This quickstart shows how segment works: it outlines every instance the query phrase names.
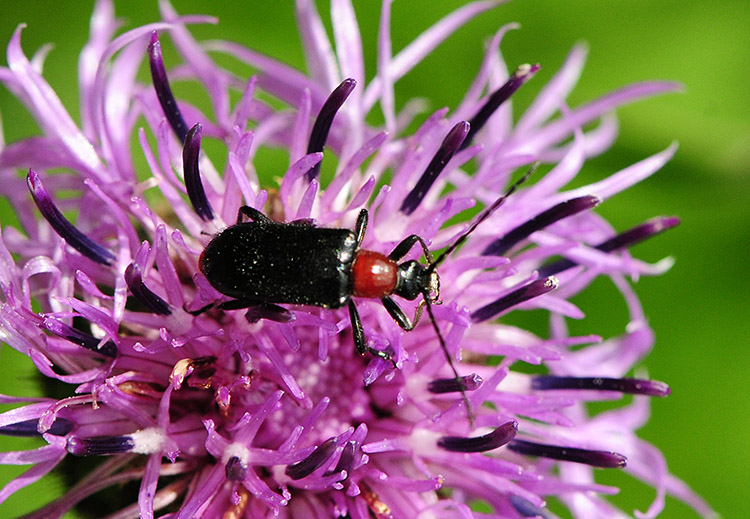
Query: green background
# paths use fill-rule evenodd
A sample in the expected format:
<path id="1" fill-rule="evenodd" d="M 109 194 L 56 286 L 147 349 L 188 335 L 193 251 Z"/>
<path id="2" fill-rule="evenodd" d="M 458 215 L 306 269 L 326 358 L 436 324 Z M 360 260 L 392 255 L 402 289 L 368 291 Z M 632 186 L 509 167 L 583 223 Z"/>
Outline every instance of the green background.
<path id="1" fill-rule="evenodd" d="M 598 208 L 618 229 L 625 229 L 654 215 L 677 214 L 683 225 L 635 249 L 636 256 L 652 262 L 670 254 L 678 261 L 666 276 L 642 279 L 636 286 L 657 337 L 656 348 L 645 364 L 651 377 L 668 382 L 673 390 L 670 398 L 652 401 L 653 416 L 640 434 L 663 449 L 672 472 L 685 480 L 726 518 L 750 518 L 747 487 L 750 462 L 750 420 L 747 382 L 750 378 L 750 306 L 747 301 L 750 217 L 747 201 L 750 194 L 750 110 L 748 102 L 750 4 L 745 0 L 726 0 L 718 4 L 696 1 L 610 0 L 542 1 L 510 3 L 484 15 L 453 37 L 397 86 L 398 103 L 416 95 L 429 99 L 432 107 L 456 106 L 481 61 L 484 41 L 501 25 L 516 20 L 523 28 L 507 35 L 501 48 L 510 67 L 527 62 L 541 62 L 543 69 L 515 98 L 517 114 L 547 81 L 576 42 L 587 41 L 591 50 L 585 71 L 569 102 L 573 106 L 630 82 L 651 79 L 674 79 L 685 83 L 686 93 L 658 97 L 620 110 L 621 134 L 614 150 L 586 165 L 583 180 L 590 181 L 665 149 L 674 139 L 681 144 L 676 157 L 657 175 Z M 17 22 L 29 23 L 22 40 L 27 56 L 49 41 L 56 46 L 46 61 L 45 74 L 75 118 L 79 112 L 75 76 L 78 54 L 87 37 L 92 2 L 5 2 L 0 20 L 0 45 L 5 45 Z M 195 27 L 197 37 L 235 40 L 304 68 L 291 2 L 251 2 L 235 0 L 214 3 L 193 1 L 174 2 L 180 13 L 207 13 L 219 16 L 220 26 Z M 576 301 L 589 316 L 575 330 L 606 335 L 620 333 L 625 323 L 625 307 L 608 283 L 599 283 Z M 436 8 L 431 0 L 398 0 L 393 5 L 393 47 L 395 53 L 420 32 L 462 2 L 445 2 Z M 19 356 L 5 346 L 0 352 L 0 393 L 26 395 L 35 389 L 29 370 L 13 367 Z M 604 472 L 601 479 L 624 487 L 616 501 L 627 511 L 646 508 L 654 492 L 622 474 Z M 0 91 L 0 110 L 7 142 L 36 131 L 28 118 L 5 90 Z M 0 519 L 10 518 L 46 500 L 61 484 L 52 480 L 38 484 L 0 506 Z M 374 65 L 379 1 L 357 3 L 371 78 Z M 155 1 L 133 0 L 116 4 L 116 11 L 130 27 L 158 19 Z M 662 518 L 689 518 L 695 516 L 687 507 L 670 498 Z M 29 444 L 0 438 L 0 449 L 20 448 Z M 19 471 L 1 467 L 0 486 Z M 328 4 L 320 4 L 326 20 Z"/>

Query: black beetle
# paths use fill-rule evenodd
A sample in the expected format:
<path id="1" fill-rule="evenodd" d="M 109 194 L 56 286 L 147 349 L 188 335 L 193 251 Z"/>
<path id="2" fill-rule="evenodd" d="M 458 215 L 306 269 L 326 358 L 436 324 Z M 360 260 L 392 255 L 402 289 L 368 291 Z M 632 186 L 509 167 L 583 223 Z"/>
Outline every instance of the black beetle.
<path id="1" fill-rule="evenodd" d="M 419 320 L 424 303 L 419 304 L 414 320 L 410 319 L 390 296 L 394 294 L 412 301 L 422 294 L 425 302 L 437 303 L 439 292 L 439 281 L 432 256 L 421 236 L 410 235 L 399 243 L 388 256 L 360 248 L 368 222 L 368 210 L 361 209 L 354 230 L 312 227 L 308 221 L 276 223 L 254 208 L 242 206 L 236 224 L 224 229 L 210 241 L 200 256 L 199 267 L 211 285 L 220 292 L 235 299 L 221 305 L 223 309 L 262 306 L 269 310 L 268 315 L 279 315 L 277 303 L 310 305 L 334 309 L 348 305 L 356 349 L 363 355 L 368 352 L 390 361 L 389 353 L 367 347 L 359 314 L 351 297 L 379 298 L 389 313 L 402 329 L 411 330 Z M 427 261 L 427 266 L 415 260 L 397 263 L 416 243 L 420 243 Z"/>
<path id="2" fill-rule="evenodd" d="M 386 256 L 377 252 L 360 249 L 368 221 L 368 212 L 364 208 L 360 211 L 354 230 L 313 227 L 308 220 L 285 223 L 274 222 L 257 209 L 247 206 L 241 207 L 236 223 L 217 234 L 208 244 L 200 256 L 199 267 L 211 285 L 220 292 L 235 299 L 221 304 L 221 309 L 232 309 L 260 307 L 262 316 L 283 320 L 291 315 L 277 304 L 299 304 L 335 309 L 348 305 L 355 346 L 362 356 L 368 352 L 385 360 L 391 360 L 390 354 L 367 346 L 360 317 L 352 297 L 379 298 L 390 315 L 401 328 L 408 331 L 414 328 L 426 306 L 444 352 L 457 378 L 458 374 L 447 351 L 445 342 L 432 314 L 431 304 L 439 303 L 439 279 L 436 267 L 451 253 L 522 184 L 535 169 L 535 165 L 492 204 L 435 260 L 423 239 L 415 234 L 406 237 Z M 393 293 L 409 301 L 423 295 L 412 320 L 392 298 Z M 414 260 L 397 263 L 418 242 L 426 259 L 426 265 Z"/>

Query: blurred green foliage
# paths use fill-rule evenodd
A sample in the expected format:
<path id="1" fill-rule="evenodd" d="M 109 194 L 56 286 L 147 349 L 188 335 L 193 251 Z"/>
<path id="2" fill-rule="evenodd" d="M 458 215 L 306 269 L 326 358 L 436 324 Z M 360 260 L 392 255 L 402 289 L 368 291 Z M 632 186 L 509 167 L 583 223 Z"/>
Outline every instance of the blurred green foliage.
<path id="1" fill-rule="evenodd" d="M 630 82 L 651 79 L 674 79 L 685 83 L 685 93 L 652 99 L 618 111 L 622 132 L 615 148 L 586 166 L 582 180 L 594 180 L 666 148 L 674 140 L 681 142 L 677 157 L 656 176 L 604 204 L 599 210 L 620 230 L 656 215 L 677 214 L 684 221 L 679 228 L 634 249 L 636 256 L 652 262 L 670 254 L 678 260 L 667 276 L 638 280 L 637 289 L 658 338 L 655 350 L 645 364 L 651 377 L 668 382 L 674 392 L 668 399 L 653 401 L 653 417 L 641 434 L 664 451 L 671 470 L 707 499 L 726 518 L 750 518 L 747 496 L 750 436 L 749 394 L 746 383 L 750 378 L 748 278 L 744 273 L 750 251 L 747 245 L 750 213 L 750 106 L 747 102 L 750 6 L 746 0 L 725 0 L 718 5 L 694 0 L 633 0 L 625 2 L 591 0 L 517 2 L 496 9 L 468 25 L 398 84 L 397 103 L 416 96 L 428 99 L 432 108 L 456 105 L 477 69 L 488 37 L 501 25 L 517 20 L 523 27 L 506 35 L 501 49 L 510 68 L 525 62 L 540 62 L 544 69 L 513 99 L 520 114 L 578 41 L 590 44 L 588 64 L 570 100 L 572 107 Z M 76 119 L 78 112 L 76 77 L 78 53 L 87 39 L 91 0 L 64 4 L 46 0 L 4 4 L 0 25 L 0 42 L 5 45 L 17 23 L 27 22 L 22 44 L 28 56 L 50 41 L 55 45 L 45 64 L 45 75 Z M 213 3 L 183 0 L 174 4 L 181 13 L 206 13 L 218 16 L 221 24 L 193 27 L 199 38 L 221 38 L 240 42 L 304 69 L 304 62 L 294 22 L 292 2 L 250 2 L 234 0 Z M 598 283 L 575 301 L 588 315 L 575 329 L 583 333 L 617 334 L 625 324 L 625 308 L 610 284 Z M 393 47 L 395 52 L 444 14 L 464 2 L 401 1 L 393 3 Z M 35 389 L 29 361 L 4 346 L 0 352 L 0 393 L 29 396 Z M 37 132 L 28 115 L 6 90 L 0 90 L 0 112 L 7 142 Z M 654 492 L 623 474 L 610 471 L 601 473 L 604 482 L 621 485 L 624 491 L 613 499 L 627 511 L 646 509 Z M 57 479 L 37 483 L 0 507 L 0 519 L 13 517 L 61 490 Z M 374 73 L 379 1 L 356 2 L 367 55 L 368 78 Z M 116 11 L 129 28 L 159 18 L 155 0 L 117 2 Z M 694 517 L 688 508 L 670 498 L 662 519 Z M 22 470 L 1 467 L 0 486 Z M 0 438 L 0 450 L 21 449 L 21 443 Z M 0 221 L 4 227 L 13 217 L 3 213 Z M 279 155 L 269 154 L 269 166 Z"/>

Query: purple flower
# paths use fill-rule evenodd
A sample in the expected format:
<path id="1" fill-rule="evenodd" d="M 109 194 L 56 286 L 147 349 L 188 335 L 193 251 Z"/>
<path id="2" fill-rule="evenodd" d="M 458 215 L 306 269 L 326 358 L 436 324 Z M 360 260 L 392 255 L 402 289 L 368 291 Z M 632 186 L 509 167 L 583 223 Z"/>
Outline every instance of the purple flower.
<path id="1" fill-rule="evenodd" d="M 659 217 L 620 233 L 591 209 L 657 171 L 675 153 L 676 145 L 586 187 L 564 189 L 589 158 L 607 150 L 616 136 L 615 107 L 680 87 L 670 82 L 633 84 L 576 108 L 565 103 L 583 65 L 586 50 L 578 46 L 515 124 L 508 99 L 536 73 L 540 65 L 522 65 L 509 73 L 499 55 L 500 40 L 513 25 L 499 28 L 461 105 L 422 116 L 418 102 L 396 111 L 394 84 L 462 24 L 497 4 L 475 1 L 449 15 L 393 56 L 389 39 L 390 0 L 383 2 L 376 75 L 366 83 L 361 41 L 350 1 L 333 0 L 333 42 L 329 42 L 312 0 L 296 1 L 310 76 L 233 42 L 196 43 L 186 26 L 208 18 L 178 16 L 166 1 L 161 2 L 163 21 L 117 35 L 112 1 L 99 0 L 80 64 L 81 124 L 79 128 L 40 73 L 42 55 L 28 61 L 21 49 L 21 27 L 12 36 L 0 80 L 27 106 L 42 134 L 1 147 L 0 190 L 16 211 L 22 229 L 3 227 L 0 243 L 0 335 L 9 346 L 29 356 L 41 374 L 69 385 L 69 397 L 61 399 L 0 396 L 0 403 L 21 405 L 0 415 L 0 434 L 41 437 L 45 444 L 36 450 L 0 453 L 0 463 L 32 466 L 0 491 L 0 501 L 54 469 L 66 457 L 101 456 L 101 463 L 63 496 L 30 516 L 55 518 L 102 489 L 135 481 L 138 492 L 106 513 L 116 517 L 223 518 L 229 517 L 350 518 L 555 517 L 545 505 L 554 496 L 578 518 L 627 517 L 605 499 L 618 489 L 594 482 L 599 468 L 622 469 L 656 488 L 656 500 L 637 517 L 656 517 L 670 492 L 707 518 L 713 511 L 668 471 L 659 451 L 635 435 L 648 418 L 648 397 L 668 395 L 666 384 L 628 375 L 653 346 L 653 335 L 628 279 L 667 271 L 670 259 L 651 265 L 632 258 L 627 248 L 678 224 L 677 218 Z M 405 237 L 416 233 L 432 251 L 448 248 L 438 259 L 439 296 L 433 275 L 420 281 L 415 299 L 354 297 L 356 312 L 320 304 L 275 304 L 296 301 L 292 294 L 250 306 L 209 273 L 204 248 L 219 232 L 235 223 L 241 206 L 245 217 L 291 223 L 280 232 L 303 235 L 319 228 L 354 229 L 362 208 L 370 212 L 362 249 L 428 263 L 418 238 L 396 247 Z M 584 317 L 570 299 L 600 275 L 610 278 L 628 303 L 629 322 L 621 337 L 570 336 L 565 321 Z M 545 308 L 551 317 L 548 338 L 502 322 L 506 312 Z M 173 97 L 170 81 L 197 82 L 212 100 L 208 110 Z M 282 147 L 290 161 L 277 171 L 256 173 L 253 160 L 260 147 Z M 216 65 L 207 52 L 227 55 L 256 71 L 249 79 Z M 184 62 L 165 68 L 156 32 L 173 42 Z M 617 399 L 632 393 L 632 402 L 595 415 L 587 411 L 586 402 Z M 337 285 L 345 294 L 385 295 L 368 276 L 357 274 L 365 289 Z M 212 158 L 200 148 L 203 137 L 223 142 L 227 155 Z M 524 184 L 512 182 L 537 161 L 543 171 Z M 543 366 L 544 375 L 530 375 L 515 368 L 521 363 Z M 135 76 L 147 60 L 153 82 L 143 85 Z M 320 248 L 295 251 L 316 266 Z M 428 315 L 412 331 L 404 331 L 424 306 Z M 384 114 L 382 128 L 367 123 L 372 112 Z M 465 210 L 489 207 L 470 224 Z M 19 181 L 18 169 L 27 171 L 28 192 Z M 346 280 L 352 267 L 340 260 Z M 211 159 L 227 164 L 219 172 Z"/>

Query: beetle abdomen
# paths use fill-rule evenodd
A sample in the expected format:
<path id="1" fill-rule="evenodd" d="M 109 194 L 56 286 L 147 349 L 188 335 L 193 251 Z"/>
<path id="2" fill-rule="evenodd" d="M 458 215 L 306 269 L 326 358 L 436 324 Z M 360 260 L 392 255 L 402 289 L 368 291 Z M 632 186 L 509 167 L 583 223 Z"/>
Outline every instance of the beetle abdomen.
<path id="1" fill-rule="evenodd" d="M 301 304 L 334 308 L 344 306 L 351 294 L 351 268 L 356 248 L 356 235 L 347 229 L 316 228 L 304 225 L 248 222 L 231 226 L 221 232 L 209 243 L 201 256 L 200 268 L 212 286 L 225 295 L 244 301 L 253 302 Z"/>

